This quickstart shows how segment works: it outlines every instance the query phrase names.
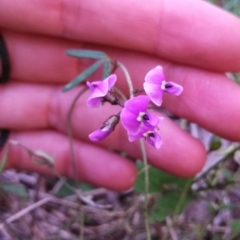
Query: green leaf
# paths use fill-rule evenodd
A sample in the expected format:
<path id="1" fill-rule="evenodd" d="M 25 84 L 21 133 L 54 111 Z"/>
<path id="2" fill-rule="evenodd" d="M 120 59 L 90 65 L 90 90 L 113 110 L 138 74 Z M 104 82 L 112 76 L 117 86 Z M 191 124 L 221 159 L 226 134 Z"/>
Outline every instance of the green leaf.
<path id="1" fill-rule="evenodd" d="M 189 181 L 189 178 L 179 178 L 165 172 L 164 172 L 152 167 L 148 167 L 149 175 L 149 193 L 153 193 L 160 192 L 167 189 L 170 190 L 174 190 L 183 188 Z M 138 177 L 137 181 L 135 185 L 135 189 L 137 192 L 144 193 L 145 186 L 145 182 L 144 173 L 142 172 Z M 142 170 L 143 169 L 143 165 L 141 162 L 138 166 L 138 170 Z"/>
<path id="2" fill-rule="evenodd" d="M 12 183 L 8 183 L 5 182 L 1 183 L 0 184 L 0 188 L 3 192 L 4 191 L 18 195 L 18 196 L 26 198 L 27 196 L 27 192 L 25 187 L 17 184 Z"/>
<path id="3" fill-rule="evenodd" d="M 167 215 L 174 214 L 179 214 L 183 209 L 193 198 L 189 193 L 189 191 L 191 180 L 190 178 L 179 178 L 159 170 L 152 167 L 148 167 L 149 175 L 149 193 L 160 193 L 160 197 L 158 198 L 154 208 L 151 214 L 152 219 L 156 221 L 161 221 L 165 219 Z M 145 192 L 145 182 L 144 173 L 141 173 L 138 178 L 135 186 L 135 190 L 141 193 Z M 138 167 L 139 171 L 143 169 L 143 164 L 141 163 Z"/>
<path id="4" fill-rule="evenodd" d="M 236 209 L 238 206 L 235 204 L 234 203 L 232 204 L 228 203 L 230 204 L 221 203 L 223 204 L 220 204 L 218 210 L 232 209 Z"/>
<path id="5" fill-rule="evenodd" d="M 216 136 L 214 136 L 211 140 L 209 148 L 209 151 L 213 151 L 217 150 L 222 146 L 221 139 L 220 137 Z"/>
<path id="6" fill-rule="evenodd" d="M 6 151 L 5 151 L 3 156 L 1 160 L 0 161 L 0 173 L 2 173 L 5 167 L 8 157 L 9 152 L 9 148 L 7 148 Z"/>
<path id="7" fill-rule="evenodd" d="M 234 233 L 240 233 L 240 220 L 236 219 L 233 219 L 231 222 L 231 228 Z"/>
<path id="8" fill-rule="evenodd" d="M 95 59 L 99 59 L 106 58 L 107 56 L 104 52 L 98 51 L 86 50 L 70 49 L 72 50 L 67 50 L 67 55 L 80 58 L 86 58 Z"/>
<path id="9" fill-rule="evenodd" d="M 111 65 L 111 61 L 107 60 L 104 65 L 103 74 L 103 79 L 104 79 L 110 75 Z"/>
<path id="10" fill-rule="evenodd" d="M 168 192 L 163 193 L 158 199 L 156 204 L 152 211 L 151 216 L 154 221 L 163 221 L 168 215 L 175 214 L 180 214 L 187 204 L 189 204 L 192 200 L 193 199 L 189 196 L 185 196 L 179 207 L 179 200 L 181 193 L 182 192 L 176 191 L 166 191 Z M 178 211 L 176 213 L 175 210 L 177 207 Z"/>
<path id="11" fill-rule="evenodd" d="M 240 85 L 240 74 L 238 73 L 234 73 L 236 74 L 232 74 L 234 75 L 234 80 L 235 78 L 236 83 Z M 240 9 L 239 8 L 239 10 L 240 10 Z"/>
<path id="12" fill-rule="evenodd" d="M 59 190 L 56 194 L 58 197 L 65 197 L 71 195 L 75 193 L 73 190 L 68 187 L 68 185 L 69 185 L 74 188 L 77 189 L 81 189 L 83 192 L 88 191 L 94 188 L 90 185 L 84 183 L 76 182 L 76 181 L 71 179 L 67 179 L 67 184 L 64 184 Z"/>
<path id="13" fill-rule="evenodd" d="M 93 73 L 107 60 L 104 59 L 102 59 L 98 61 L 93 64 L 88 68 L 76 77 L 76 78 L 66 85 L 64 87 L 62 91 L 64 91 L 65 92 L 70 90 L 75 87 L 82 82 Z"/>
<path id="14" fill-rule="evenodd" d="M 222 171 L 227 181 L 230 182 L 234 181 L 234 177 L 232 172 L 228 169 L 227 168 L 223 168 Z"/>
<path id="15" fill-rule="evenodd" d="M 214 236 L 213 240 L 222 240 L 222 239 L 221 235 L 218 235 L 218 234 Z"/>

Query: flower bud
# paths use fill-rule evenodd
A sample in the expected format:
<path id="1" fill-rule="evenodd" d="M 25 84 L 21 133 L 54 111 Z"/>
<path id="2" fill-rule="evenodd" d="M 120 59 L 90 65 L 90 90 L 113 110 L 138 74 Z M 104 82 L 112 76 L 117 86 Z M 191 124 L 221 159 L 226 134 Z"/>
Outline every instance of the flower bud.
<path id="1" fill-rule="evenodd" d="M 103 140 L 114 130 L 116 125 L 118 124 L 119 120 L 119 116 L 117 115 L 113 115 L 106 120 L 101 128 L 93 132 L 89 135 L 89 139 L 92 141 L 99 141 Z"/>

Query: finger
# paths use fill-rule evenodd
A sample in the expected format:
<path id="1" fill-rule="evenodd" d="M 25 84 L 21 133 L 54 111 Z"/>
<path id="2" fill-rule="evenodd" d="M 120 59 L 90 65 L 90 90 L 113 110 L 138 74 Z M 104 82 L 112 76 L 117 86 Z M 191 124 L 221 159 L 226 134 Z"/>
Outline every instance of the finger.
<path id="1" fill-rule="evenodd" d="M 66 176 L 75 179 L 77 174 L 77 179 L 97 186 L 106 187 L 106 188 L 120 191 L 128 189 L 134 184 L 136 177 L 136 169 L 133 163 L 123 158 L 118 155 L 100 148 L 95 145 L 92 145 L 74 140 L 75 164 L 73 164 L 69 150 L 69 141 L 67 137 L 59 133 L 52 131 L 30 131 L 28 132 L 12 132 L 10 136 L 10 140 L 14 140 L 19 142 L 30 150 L 35 151 L 40 149 L 53 156 L 54 158 L 54 170 L 53 170 L 45 165 L 41 165 L 34 160 L 24 148 L 20 145 L 15 146 L 11 144 L 7 162 L 7 168 L 13 168 L 26 171 L 33 171 L 50 176 L 58 174 L 62 176 Z M 0 155 L 0 159 L 2 159 L 3 151 Z"/>
<path id="2" fill-rule="evenodd" d="M 167 79 L 176 79 L 178 83 L 184 87 L 184 91 L 179 97 L 175 98 L 167 94 L 164 97 L 163 106 L 173 113 L 181 117 L 185 118 L 202 126 L 212 132 L 233 141 L 240 141 L 240 135 L 239 121 L 240 117 L 240 86 L 233 81 L 227 78 L 227 76 L 223 74 L 214 73 L 207 71 L 202 71 L 198 69 L 190 69 L 187 67 L 174 65 L 176 66 L 171 69 L 166 69 L 165 74 L 166 72 Z"/>
<path id="3" fill-rule="evenodd" d="M 136 88 L 141 87 L 143 79 L 147 71 L 158 64 L 169 65 L 167 62 L 146 54 L 123 50 L 124 49 L 111 48 L 89 44 L 76 42 L 36 35 L 22 34 L 10 32 L 4 32 L 3 34 L 8 47 L 11 63 L 11 78 L 16 81 L 20 81 L 42 83 L 60 83 L 64 84 L 77 76 L 81 72 L 94 62 L 93 60 L 85 59 L 80 59 L 72 57 L 66 55 L 66 50 L 71 49 L 90 49 L 103 51 L 113 59 L 123 62 L 126 65 L 133 80 Z M 91 75 L 90 79 L 100 79 L 102 75 L 100 70 L 95 74 Z M 118 69 L 116 72 L 120 77 L 123 76 L 122 72 Z M 121 87 L 123 90 L 123 85 L 127 86 L 124 81 Z"/>
<path id="4" fill-rule="evenodd" d="M 186 64 L 222 71 L 236 71 L 240 69 L 240 51 L 239 47 L 240 37 L 240 32 L 235 30 L 240 28 L 240 20 L 226 12 L 215 7 L 204 1 L 190 1 L 185 0 L 177 2 L 173 1 L 153 0 L 141 3 L 135 0 L 130 1 L 101 1 L 101 8 L 96 1 L 60 1 L 50 2 L 46 0 L 33 2 L 18 0 L 13 3 L 10 1 L 0 1 L 0 27 L 28 32 L 37 33 L 83 41 L 119 47 L 146 52 L 172 60 L 182 62 Z M 134 6 L 130 12 L 128 6 Z"/>
<path id="5" fill-rule="evenodd" d="M 171 63 L 148 55 L 134 52 L 127 52 L 118 49 L 104 48 L 99 48 L 107 52 L 113 59 L 117 59 L 124 63 L 129 71 L 133 81 L 135 89 L 142 88 L 143 81 L 144 77 L 149 70 L 159 64 L 163 66 L 167 81 L 168 80 L 174 81 L 184 86 L 184 92 L 179 98 L 165 95 L 164 105 L 174 113 L 199 124 L 209 130 L 217 134 L 233 140 L 239 139 L 236 129 L 239 129 L 238 125 L 239 113 L 239 87 L 228 79 L 225 75 Z M 89 60 L 80 61 L 75 58 L 71 58 L 64 55 L 65 49 L 75 46 L 74 42 L 61 41 L 56 39 L 44 38 L 8 33 L 6 37 L 12 61 L 13 61 L 12 74 L 16 79 L 19 78 L 25 81 L 38 82 L 66 83 L 66 79 L 71 79 L 86 68 L 90 64 Z M 127 87 L 122 72 L 117 70 L 118 80 L 117 85 L 127 93 Z M 101 75 L 99 72 L 91 77 L 91 79 L 100 79 Z M 28 56 L 24 49 L 28 47 L 30 55 Z M 216 124 L 220 119 L 222 120 L 220 123 Z M 87 45 L 91 48 L 93 46 Z"/>
<path id="6" fill-rule="evenodd" d="M 70 92 L 63 94 L 59 88 L 39 85 L 15 84 L 9 84 L 5 86 L 1 86 L 2 103 L 0 107 L 0 112 L 5 112 L 0 118 L 1 127 L 15 129 L 54 128 L 66 134 L 66 124 L 67 126 L 66 116 L 71 104 L 79 89 L 75 89 Z M 202 168 L 206 155 L 202 145 L 195 139 L 179 128 L 172 122 L 166 118 L 160 126 L 161 137 L 163 138 L 163 147 L 158 151 L 150 146 L 146 146 L 150 164 L 179 176 L 192 176 Z M 89 94 L 88 92 L 80 98 L 72 115 L 72 131 L 75 137 L 84 141 L 89 141 L 88 136 L 91 132 L 101 127 L 102 123 L 112 114 L 116 114 L 120 111 L 120 107 L 116 107 L 108 105 L 97 109 L 90 109 L 86 107 L 86 99 Z M 105 141 L 98 143 L 104 147 L 108 147 L 127 152 L 131 156 L 138 158 L 142 157 L 138 142 L 133 143 L 129 143 L 127 139 L 127 134 L 120 124 L 111 135 Z M 18 106 L 19 111 L 12 111 L 10 106 L 14 106 Z M 28 95 L 34 93 L 34 97 Z M 32 99 L 30 105 L 28 99 Z"/>

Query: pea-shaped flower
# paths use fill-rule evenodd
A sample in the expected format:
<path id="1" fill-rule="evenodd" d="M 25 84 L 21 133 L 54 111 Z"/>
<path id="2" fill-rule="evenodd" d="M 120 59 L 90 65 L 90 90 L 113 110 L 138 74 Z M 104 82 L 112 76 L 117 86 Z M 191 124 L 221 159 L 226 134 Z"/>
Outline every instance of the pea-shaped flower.
<path id="1" fill-rule="evenodd" d="M 162 140 L 158 133 L 157 134 L 156 130 L 148 130 L 147 128 L 143 128 L 139 133 L 135 135 L 128 132 L 128 137 L 130 142 L 141 139 L 141 138 L 145 138 L 149 144 L 158 149 L 160 148 L 162 144 Z"/>
<path id="2" fill-rule="evenodd" d="M 96 142 L 104 140 L 112 131 L 113 130 L 109 127 L 105 126 L 103 127 L 99 129 L 98 129 L 90 134 L 89 135 L 89 139 L 94 142 Z"/>
<path id="3" fill-rule="evenodd" d="M 152 102 L 158 106 L 162 104 L 163 93 L 164 91 L 177 96 L 181 94 L 183 90 L 182 86 L 173 82 L 167 82 L 164 75 L 163 70 L 161 66 L 158 66 L 148 72 L 145 77 L 145 81 L 143 85 L 144 89 L 146 93 L 150 98 Z"/>
<path id="4" fill-rule="evenodd" d="M 91 94 L 87 101 L 87 105 L 90 107 L 91 107 L 95 108 L 100 106 L 102 101 L 104 97 L 106 97 L 108 93 L 113 87 L 117 79 L 116 75 L 114 74 L 113 74 L 101 81 L 87 82 L 87 85 L 90 89 L 92 93 Z"/>
<path id="5" fill-rule="evenodd" d="M 95 141 L 95 142 L 103 140 L 114 130 L 116 125 L 118 124 L 119 120 L 119 116 L 117 115 L 113 115 L 106 120 L 101 128 L 95 131 L 90 134 L 89 133 L 89 138 L 91 141 Z"/>
<path id="6" fill-rule="evenodd" d="M 145 125 L 149 130 L 154 130 L 160 121 L 158 117 L 153 114 L 149 113 L 148 109 L 148 105 L 150 101 L 149 97 L 145 95 L 141 95 L 136 97 L 132 98 L 125 102 L 124 107 L 121 112 L 120 115 L 121 122 L 123 126 L 127 131 L 128 132 L 134 135 L 138 134 L 142 129 Z"/>

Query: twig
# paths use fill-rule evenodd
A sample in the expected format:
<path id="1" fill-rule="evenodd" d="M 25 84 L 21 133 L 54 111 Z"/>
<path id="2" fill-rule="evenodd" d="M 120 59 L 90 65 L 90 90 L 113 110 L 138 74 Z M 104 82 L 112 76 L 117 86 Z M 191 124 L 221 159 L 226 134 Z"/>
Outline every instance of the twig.
<path id="1" fill-rule="evenodd" d="M 53 199 L 51 196 L 49 197 L 47 197 L 38 201 L 39 202 L 36 202 L 25 208 L 8 218 L 7 218 L 3 224 L 0 224 L 0 230 L 3 229 L 6 224 L 9 224 L 25 215 L 35 209 L 45 204 Z"/>
<path id="2" fill-rule="evenodd" d="M 207 175 L 207 173 L 213 169 L 218 165 L 226 160 L 234 153 L 238 150 L 240 150 L 240 146 L 236 146 L 238 147 L 235 147 L 227 153 L 224 157 L 219 159 L 213 164 L 206 169 L 204 170 L 200 173 L 194 178 L 194 182 L 195 182 L 201 179 L 206 175 Z"/>
<path id="3" fill-rule="evenodd" d="M 55 195 L 62 187 L 65 183 L 66 183 L 67 179 L 63 177 L 61 177 L 50 192 L 51 194 Z"/>
<path id="4" fill-rule="evenodd" d="M 173 225 L 172 221 L 168 215 L 166 218 L 166 223 L 169 230 L 170 236 L 171 234 L 171 239 L 174 240 L 178 240 L 177 234 L 176 233 L 174 229 L 173 230 Z"/>
<path id="5" fill-rule="evenodd" d="M 1 229 L 0 234 L 3 238 L 4 237 L 5 240 L 11 240 L 12 238 L 5 229 Z"/>

